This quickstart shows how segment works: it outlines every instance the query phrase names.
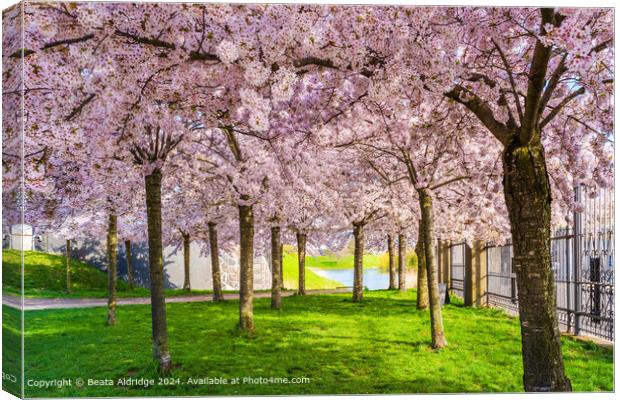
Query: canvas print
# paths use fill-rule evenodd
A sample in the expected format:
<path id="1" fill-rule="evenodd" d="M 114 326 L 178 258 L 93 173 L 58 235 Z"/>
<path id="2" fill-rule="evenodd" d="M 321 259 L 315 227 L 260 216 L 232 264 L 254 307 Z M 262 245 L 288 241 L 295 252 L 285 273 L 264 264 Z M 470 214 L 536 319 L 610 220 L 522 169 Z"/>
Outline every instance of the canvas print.
<path id="1" fill-rule="evenodd" d="M 614 8 L 570 8 L 323 4 L 267 4 L 23 1 L 2 10 L 2 390 L 23 398 L 381 394 L 614 391 Z"/>

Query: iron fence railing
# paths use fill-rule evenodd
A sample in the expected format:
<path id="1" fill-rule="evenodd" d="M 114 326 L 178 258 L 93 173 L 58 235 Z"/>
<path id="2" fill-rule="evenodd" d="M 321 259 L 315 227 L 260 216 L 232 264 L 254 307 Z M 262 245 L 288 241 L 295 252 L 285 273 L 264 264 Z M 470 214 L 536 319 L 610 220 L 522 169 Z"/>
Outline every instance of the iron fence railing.
<path id="1" fill-rule="evenodd" d="M 584 206 L 583 212 L 574 214 L 573 226 L 555 231 L 551 243 L 551 257 L 556 289 L 557 312 L 560 329 L 566 332 L 589 335 L 609 340 L 614 339 L 614 249 L 613 190 L 596 193 L 583 187 L 575 190 L 576 200 Z M 512 245 L 509 243 L 503 246 L 486 247 L 487 267 L 487 288 L 486 297 L 488 304 L 501 307 L 514 314 L 518 313 L 518 294 L 516 284 L 516 277 L 512 270 Z"/>

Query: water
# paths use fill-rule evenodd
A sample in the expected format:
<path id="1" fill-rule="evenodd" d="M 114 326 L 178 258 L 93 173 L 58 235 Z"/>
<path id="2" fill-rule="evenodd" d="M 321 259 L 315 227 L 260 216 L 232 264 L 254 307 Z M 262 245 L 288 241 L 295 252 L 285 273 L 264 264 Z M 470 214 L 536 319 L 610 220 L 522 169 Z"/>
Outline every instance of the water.
<path id="1" fill-rule="evenodd" d="M 365 268 L 363 275 L 363 285 L 371 290 L 387 289 L 389 286 L 389 273 L 377 267 L 372 267 L 370 268 Z M 337 269 L 308 268 L 318 275 L 340 282 L 345 286 L 353 286 L 353 278 L 354 272 L 353 268 Z"/>

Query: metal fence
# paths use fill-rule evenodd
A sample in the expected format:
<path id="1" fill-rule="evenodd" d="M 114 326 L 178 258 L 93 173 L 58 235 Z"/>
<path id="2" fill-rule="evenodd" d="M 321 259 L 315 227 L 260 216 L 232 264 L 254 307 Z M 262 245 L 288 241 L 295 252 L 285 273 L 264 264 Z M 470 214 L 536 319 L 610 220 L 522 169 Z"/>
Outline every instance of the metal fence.
<path id="1" fill-rule="evenodd" d="M 551 243 L 551 255 L 557 295 L 557 310 L 560 329 L 566 332 L 589 335 L 609 340 L 614 339 L 614 247 L 613 191 L 605 191 L 598 193 L 583 187 L 576 190 L 576 198 L 584 207 L 583 212 L 574 214 L 573 226 L 555 231 Z M 486 247 L 487 267 L 487 304 L 501 307 L 513 313 L 518 313 L 518 295 L 515 275 L 512 270 L 512 246 L 509 242 L 506 246 Z"/>
<path id="2" fill-rule="evenodd" d="M 450 294 L 463 298 L 464 296 L 464 288 L 465 280 L 464 282 L 466 262 L 466 243 L 460 243 L 458 244 L 454 244 L 450 246 L 450 277 L 449 281 L 450 283 Z"/>

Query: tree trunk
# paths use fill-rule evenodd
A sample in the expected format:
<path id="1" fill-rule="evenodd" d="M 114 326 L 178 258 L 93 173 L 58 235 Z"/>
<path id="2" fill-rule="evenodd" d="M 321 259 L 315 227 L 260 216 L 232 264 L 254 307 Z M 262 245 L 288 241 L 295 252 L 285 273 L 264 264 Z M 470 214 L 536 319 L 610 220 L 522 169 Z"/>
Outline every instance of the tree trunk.
<path id="1" fill-rule="evenodd" d="M 191 291 L 190 274 L 190 245 L 191 243 L 190 238 L 190 234 L 182 234 L 183 240 L 184 267 L 184 279 L 183 290 Z"/>
<path id="2" fill-rule="evenodd" d="M 145 177 L 149 255 L 149 262 L 151 289 L 152 337 L 153 341 L 153 357 L 158 363 L 160 372 L 165 374 L 171 370 L 171 357 L 169 352 L 167 331 L 163 260 L 161 201 L 161 170 L 155 169 L 151 174 Z"/>
<path id="3" fill-rule="evenodd" d="M 306 250 L 307 234 L 298 232 L 296 235 L 297 240 L 298 260 L 298 271 L 299 278 L 297 295 L 306 295 L 305 282 L 305 262 Z"/>
<path id="4" fill-rule="evenodd" d="M 71 242 L 68 238 L 66 241 L 65 256 L 66 278 L 66 289 L 67 293 L 71 293 L 72 291 L 71 274 Z"/>
<path id="5" fill-rule="evenodd" d="M 208 224 L 211 264 L 212 278 L 213 300 L 215 302 L 219 302 L 224 300 L 223 292 L 222 291 L 221 274 L 219 260 L 218 235 L 217 228 L 217 224 L 213 222 L 209 222 Z"/>
<path id="6" fill-rule="evenodd" d="M 399 280 L 398 284 L 400 292 L 405 292 L 406 290 L 406 239 L 404 234 L 398 234 L 398 276 Z"/>
<path id="7" fill-rule="evenodd" d="M 390 234 L 388 237 L 388 245 L 389 267 L 389 289 L 394 291 L 397 287 L 396 280 L 396 265 L 395 254 L 396 250 L 393 236 Z"/>
<path id="8" fill-rule="evenodd" d="M 422 224 L 423 240 L 426 268 L 429 301 L 430 305 L 431 333 L 432 339 L 432 348 L 442 348 L 447 345 L 444 333 L 441 306 L 439 289 L 433 242 L 433 235 L 434 225 L 432 205 L 432 198 L 429 192 L 424 189 L 418 190 L 422 219 Z"/>
<path id="9" fill-rule="evenodd" d="M 271 308 L 281 310 L 281 300 L 282 278 L 282 266 L 281 261 L 282 257 L 281 252 L 282 248 L 280 227 L 276 226 L 271 228 L 271 255 L 272 279 Z"/>
<path id="10" fill-rule="evenodd" d="M 253 312 L 253 259 L 254 219 L 252 206 L 240 205 L 239 210 L 240 236 L 240 282 L 239 305 L 240 309 L 239 324 L 239 328 L 244 332 L 250 333 L 254 331 Z"/>
<path id="11" fill-rule="evenodd" d="M 353 302 L 361 302 L 363 299 L 363 264 L 364 242 L 364 226 L 358 223 L 354 223 L 354 271 L 353 294 Z"/>
<path id="12" fill-rule="evenodd" d="M 127 275 L 128 285 L 130 290 L 133 290 L 134 286 L 133 279 L 132 260 L 131 251 L 131 241 L 129 240 L 125 240 L 125 248 L 127 267 Z"/>
<path id="13" fill-rule="evenodd" d="M 427 271 L 426 262 L 423 226 L 422 221 L 419 221 L 418 238 L 415 249 L 418 261 L 417 264 L 418 269 L 417 276 L 417 309 L 423 310 L 427 309 L 429 304 L 428 293 Z"/>
<path id="14" fill-rule="evenodd" d="M 118 244 L 117 235 L 117 216 L 110 213 L 109 218 L 107 237 L 107 252 L 108 274 L 108 310 L 107 325 L 116 325 L 116 309 L 117 297 L 116 293 L 117 279 L 117 248 Z"/>
<path id="15" fill-rule="evenodd" d="M 531 145 L 527 147 L 509 146 L 504 152 L 504 193 L 510 221 L 513 247 L 513 268 L 516 272 L 522 340 L 523 380 L 525 390 L 539 392 L 572 390 L 570 381 L 565 375 L 556 310 L 556 293 L 551 265 L 550 240 L 551 205 L 551 191 L 545 162 L 544 151 L 541 145 Z"/>

